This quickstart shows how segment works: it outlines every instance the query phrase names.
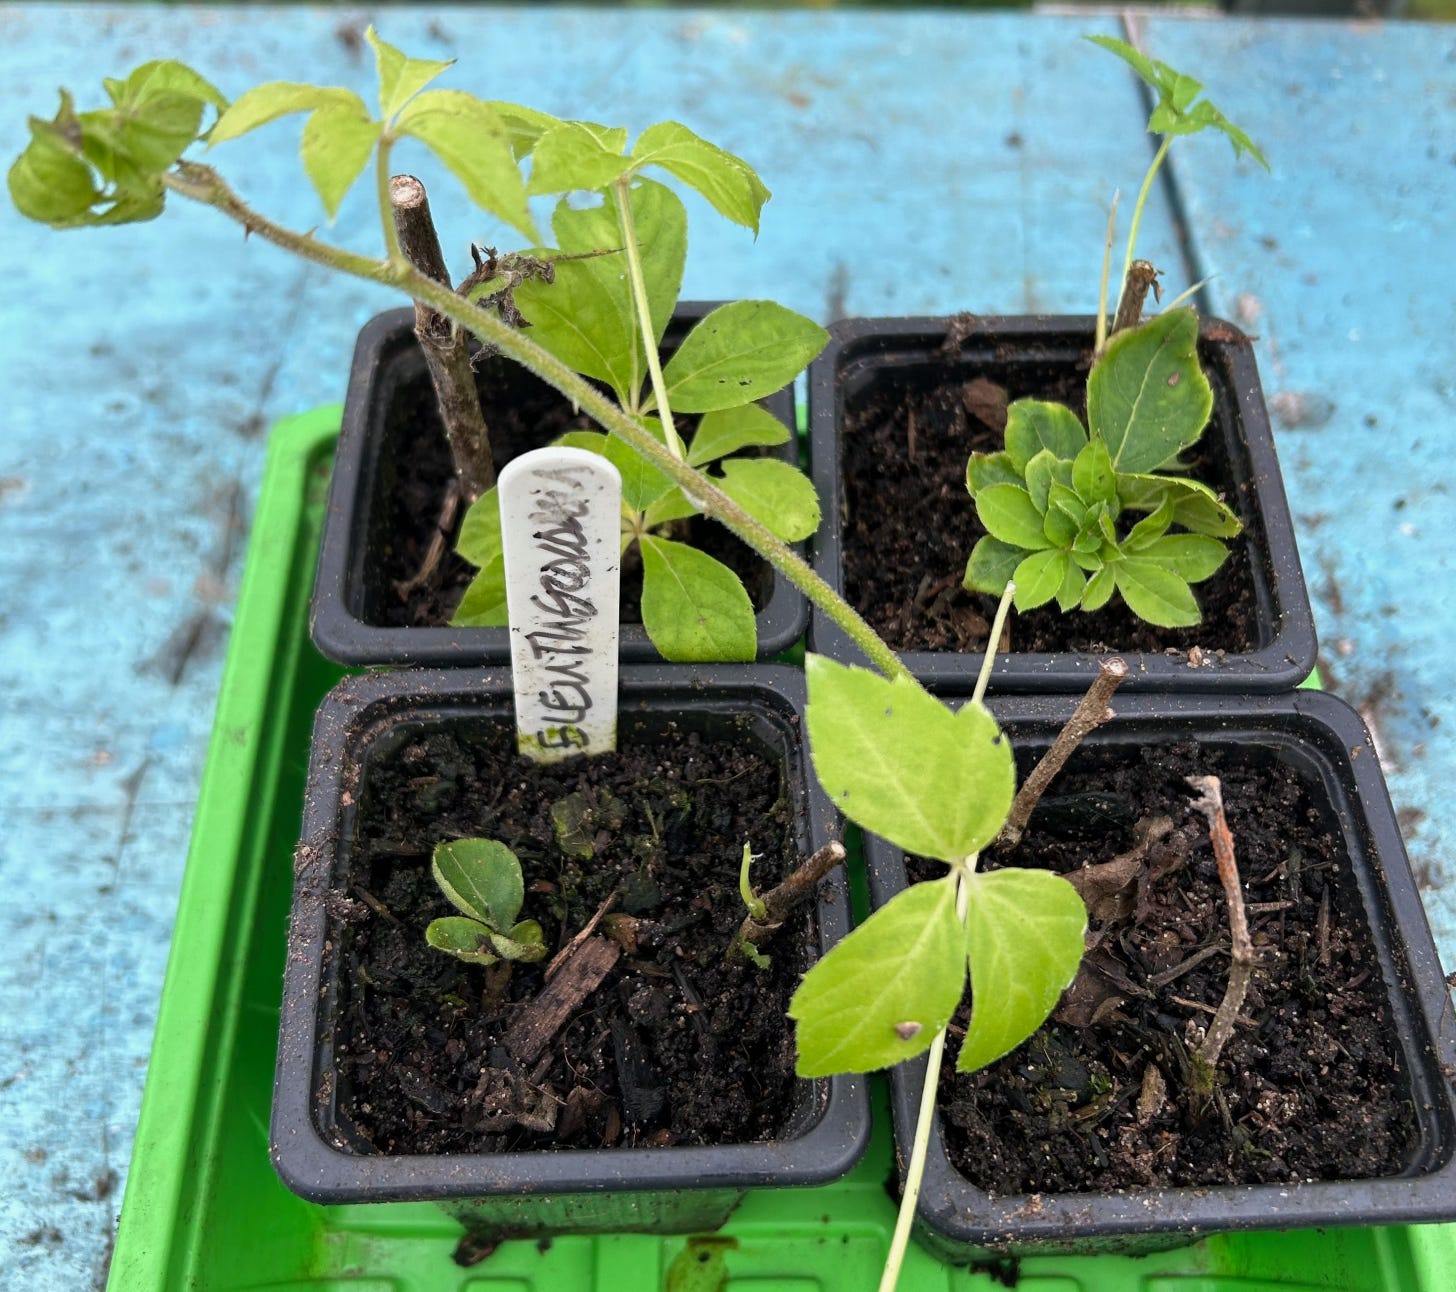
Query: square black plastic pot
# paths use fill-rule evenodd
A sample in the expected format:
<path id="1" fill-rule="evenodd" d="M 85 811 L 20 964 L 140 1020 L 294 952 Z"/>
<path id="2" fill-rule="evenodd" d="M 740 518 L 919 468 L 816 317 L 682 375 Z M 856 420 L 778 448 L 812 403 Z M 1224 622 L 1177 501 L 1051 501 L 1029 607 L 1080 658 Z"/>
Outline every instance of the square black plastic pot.
<path id="1" fill-rule="evenodd" d="M 384 583 L 381 554 L 390 545 L 400 507 L 397 491 L 400 457 L 409 449 L 392 430 L 401 401 L 434 398 L 413 328 L 413 310 L 401 309 L 377 315 L 362 330 L 356 344 L 330 488 L 310 616 L 312 637 L 320 652 L 336 662 L 353 665 L 446 667 L 510 662 L 509 634 L 506 628 L 390 625 L 381 611 Z M 763 562 L 763 604 L 756 617 L 757 659 L 772 659 L 800 638 L 808 622 L 807 600 L 788 581 Z M 496 355 L 480 363 L 482 391 L 499 388 L 526 398 L 552 391 L 519 366 Z M 795 397 L 791 386 L 761 401 L 789 430 L 787 442 L 769 452 L 798 468 Z M 625 662 L 662 662 L 640 624 L 621 625 L 620 658 Z M 681 303 L 664 334 L 664 350 L 670 352 L 715 303 Z M 431 407 L 425 420 L 443 444 L 443 433 Z"/>
<path id="2" fill-rule="evenodd" d="M 302 837 L 297 857 L 271 1132 L 272 1159 L 286 1186 L 306 1199 L 327 1204 L 431 1200 L 458 1217 L 476 1239 L 621 1231 L 698 1232 L 721 1226 L 749 1187 L 812 1185 L 837 1179 L 852 1168 L 868 1144 L 870 1125 L 867 1089 L 862 1077 L 797 1082 L 797 1104 L 785 1113 L 786 1135 L 775 1141 L 707 1147 L 640 1147 L 430 1156 L 384 1154 L 360 1142 L 336 1109 L 339 1085 L 335 1063 L 341 993 L 339 928 L 325 907 L 328 893 L 348 883 L 359 805 L 369 794 L 371 767 L 407 738 L 493 720 L 511 723 L 512 703 L 508 670 L 404 671 L 348 679 L 327 696 L 317 715 Z M 667 728 L 734 734 L 779 763 L 802 853 L 806 856 L 832 838 L 838 819 L 811 775 L 802 737 L 803 675 L 783 665 L 691 667 L 624 666 L 620 686 L 620 743 Z M 848 887 L 842 868 L 822 883 L 815 911 L 816 943 L 806 950 L 813 960 L 846 934 L 849 923 Z"/>
<path id="3" fill-rule="evenodd" d="M 1243 565 L 1251 585 L 1255 615 L 1250 648 L 1221 649 L 1219 623 L 1209 623 L 1199 651 L 1129 652 L 1112 640 L 1099 655 L 1121 654 L 1131 667 L 1126 689 L 1167 691 L 1274 692 L 1296 687 L 1312 670 L 1317 650 L 1313 619 L 1251 344 L 1239 330 L 1216 319 L 1202 320 L 1198 353 L 1215 393 L 1214 413 L 1202 443 L 1227 464 L 1227 501 L 1245 524 L 1244 534 L 1231 541 L 1231 562 Z M 845 320 L 832 326 L 830 343 L 809 370 L 811 474 L 823 506 L 824 520 L 813 542 L 813 567 L 841 594 L 845 586 L 843 558 L 847 524 L 840 442 L 847 414 L 873 392 L 958 386 L 990 371 L 1006 374 L 1061 372 L 1086 380 L 1095 320 L 1078 317 L 985 317 L 956 329 L 957 343 L 946 349 L 951 320 L 927 318 Z M 996 657 L 992 687 L 1002 692 L 1083 691 L 1098 671 L 1099 654 L 1018 652 L 1014 650 Z M 908 651 L 901 656 L 914 675 L 942 694 L 969 694 L 974 687 L 981 653 Z M 816 609 L 810 614 L 809 647 L 844 662 L 864 663 L 863 656 L 841 629 Z M 946 551 L 947 573 L 960 575 L 969 551 Z M 935 452 L 922 442 L 919 453 Z"/>
<path id="4" fill-rule="evenodd" d="M 1209 1234 L 1244 1230 L 1413 1224 L 1456 1218 L 1456 1113 L 1448 1074 L 1456 1071 L 1456 1046 L 1445 981 L 1370 737 L 1356 713 L 1333 696 L 1304 690 L 1281 696 L 1243 698 L 1120 696 L 1116 702 L 1117 718 L 1090 736 L 1087 747 L 1126 751 L 1134 761 L 1141 747 L 1192 738 L 1203 749 L 1240 750 L 1291 765 L 1309 788 L 1325 829 L 1341 840 L 1348 862 L 1340 884 L 1355 891 L 1351 910 L 1364 913 L 1384 990 L 1388 1024 L 1413 1122 L 1412 1145 L 1398 1174 L 1384 1178 L 1235 1186 L 1131 1189 L 1121 1192 L 992 1196 L 959 1173 L 946 1154 L 938 1113 L 932 1130 L 915 1232 L 919 1241 L 949 1263 L 973 1264 L 1002 1256 L 1061 1252 L 1134 1254 L 1182 1245 Z M 1071 699 L 1045 696 L 994 700 L 991 706 L 1022 758 L 1036 759 L 1047 747 L 1073 708 Z M 892 1103 L 899 1162 L 907 1162 L 927 1066 L 922 1057 L 892 1070 Z M 872 904 L 880 906 L 906 886 L 905 855 L 876 836 L 865 839 Z"/>

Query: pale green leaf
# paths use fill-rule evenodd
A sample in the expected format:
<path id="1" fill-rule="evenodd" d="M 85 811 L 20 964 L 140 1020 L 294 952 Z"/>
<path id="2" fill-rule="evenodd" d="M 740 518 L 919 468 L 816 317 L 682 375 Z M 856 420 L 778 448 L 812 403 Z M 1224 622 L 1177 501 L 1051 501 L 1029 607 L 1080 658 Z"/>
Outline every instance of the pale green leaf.
<path id="1" fill-rule="evenodd" d="M 1087 612 L 1092 612 L 1100 609 L 1107 604 L 1116 589 L 1116 582 L 1113 566 L 1099 564 L 1087 582 L 1082 595 L 1081 608 Z"/>
<path id="2" fill-rule="evenodd" d="M 1012 869 L 976 873 L 968 877 L 969 897 L 966 937 L 972 995 L 972 1018 L 956 1064 L 958 1072 L 974 1072 L 1015 1049 L 1041 1026 L 1075 976 L 1083 954 L 1087 915 L 1081 897 L 1067 880 L 1048 871 Z"/>
<path id="3" fill-rule="evenodd" d="M 658 165 L 699 192 L 726 218 L 751 229 L 757 235 L 761 210 L 771 194 L 752 169 L 741 159 L 707 142 L 686 127 L 676 122 L 661 122 L 644 130 L 631 151 L 634 166 Z"/>
<path id="4" fill-rule="evenodd" d="M 642 620 L 650 640 L 664 658 L 672 662 L 751 661 L 756 653 L 756 627 L 752 604 L 740 579 L 720 561 L 688 545 L 649 535 L 640 540 L 643 561 Z"/>
<path id="5" fill-rule="evenodd" d="M 604 456 L 609 436 L 605 433 L 581 430 L 564 432 L 552 442 L 555 446 L 581 448 Z"/>
<path id="6" fill-rule="evenodd" d="M 1015 547 L 1036 550 L 1050 546 L 1044 531 L 1044 521 L 1026 490 L 1015 485 L 997 484 L 981 489 L 975 497 L 975 505 L 980 522 L 992 536 Z"/>
<path id="7" fill-rule="evenodd" d="M 1101 439 L 1093 439 L 1077 455 L 1072 466 L 1072 482 L 1074 490 L 1085 503 L 1114 503 L 1117 497 L 1116 478 L 1106 445 Z"/>
<path id="8" fill-rule="evenodd" d="M 508 933 L 490 932 L 488 936 L 489 943 L 501 959 L 509 961 L 534 962 L 544 958 L 547 952 L 541 928 L 536 920 L 524 920 L 513 926 Z"/>
<path id="9" fill-rule="evenodd" d="M 1173 521 L 1174 509 L 1171 498 L 1165 497 L 1156 510 L 1145 516 L 1134 525 L 1121 545 L 1122 549 L 1129 554 L 1135 554 L 1164 535 Z"/>
<path id="10" fill-rule="evenodd" d="M 188 66 L 174 60 L 155 60 L 139 66 L 126 78 L 116 99 L 119 105 L 137 105 L 159 97 L 168 97 L 179 94 L 213 106 L 220 113 L 228 108 L 228 101 L 214 85 Z"/>
<path id="11" fill-rule="evenodd" d="M 462 522 L 456 542 L 456 551 L 473 565 L 483 568 L 502 554 L 501 524 L 498 492 L 493 486 L 470 506 Z"/>
<path id="12" fill-rule="evenodd" d="M 102 192 L 95 182 L 91 168 L 64 141 L 61 127 L 31 117 L 32 140 L 9 170 L 8 179 L 9 195 L 19 211 L 28 218 L 57 227 L 68 227 L 77 222 L 85 222 L 93 204 L 102 199 Z M 63 103 L 62 117 L 66 116 L 67 108 Z"/>
<path id="13" fill-rule="evenodd" d="M 1196 625 L 1201 619 L 1199 608 L 1187 581 L 1172 571 L 1142 556 L 1130 556 L 1113 566 L 1118 590 L 1132 611 L 1142 619 L 1162 627 L 1186 627 Z"/>
<path id="14" fill-rule="evenodd" d="M 644 518 L 644 523 L 649 530 L 664 525 L 674 520 L 683 519 L 699 514 L 699 508 L 690 501 L 680 489 L 674 488 L 648 508 Z"/>
<path id="15" fill-rule="evenodd" d="M 524 899 L 524 884 L 520 865 L 513 852 L 497 840 L 471 837 L 437 845 L 432 856 L 432 872 L 442 892 L 457 909 L 498 931 L 507 930 L 514 924 Z"/>
<path id="16" fill-rule="evenodd" d="M 712 311 L 692 329 L 664 370 L 671 407 L 678 412 L 711 412 L 753 402 L 786 386 L 822 350 L 829 334 L 813 321 L 770 301 L 747 300 L 730 303 Z"/>
<path id="17" fill-rule="evenodd" d="M 1073 460 L 1087 440 L 1087 435 L 1076 415 L 1063 405 L 1031 399 L 1022 399 L 1011 404 L 1007 409 L 1006 450 L 1017 469 L 1023 472 L 1030 459 L 1043 449 L 1049 449 L 1058 459 Z"/>
<path id="18" fill-rule="evenodd" d="M 1056 596 L 1067 579 L 1072 563 L 1068 554 L 1063 551 L 1045 549 L 1033 553 L 1019 564 L 1014 574 L 1016 585 L 1014 601 L 1017 610 L 1023 612 L 1045 604 Z"/>
<path id="19" fill-rule="evenodd" d="M 969 558 L 963 579 L 963 586 L 968 590 L 1000 596 L 1025 555 L 1025 549 L 1012 546 L 986 534 L 978 539 Z"/>
<path id="20" fill-rule="evenodd" d="M 508 627 L 508 613 L 503 555 L 497 554 L 482 567 L 468 586 L 451 619 L 452 627 Z"/>
<path id="21" fill-rule="evenodd" d="M 622 154 L 626 131 L 606 129 L 586 122 L 566 121 L 545 132 L 537 139 L 532 155 L 532 170 L 528 191 L 533 195 L 570 192 L 580 190 L 601 191 L 626 174 L 634 164 Z"/>
<path id="22" fill-rule="evenodd" d="M 527 205 L 526 193 L 512 148 L 510 130 L 488 103 L 460 90 L 430 90 L 416 96 L 401 111 L 393 124 L 396 132 L 417 138 L 427 145 L 461 183 L 477 206 L 535 241 L 538 235 Z"/>
<path id="23" fill-rule="evenodd" d="M 1197 350 L 1198 321 L 1193 309 L 1181 308 L 1164 313 L 1135 329 L 1120 332 L 1111 339 L 1088 379 L 1088 416 L 1093 435 L 1102 437 L 1118 473 L 1150 472 L 1176 459 L 1179 452 L 1199 439 L 1212 411 L 1212 390 L 1198 363 Z"/>
<path id="24" fill-rule="evenodd" d="M 528 156 L 541 136 L 562 123 L 559 119 L 543 112 L 519 104 L 487 100 L 487 104 L 503 122 L 514 154 L 518 160 Z"/>
<path id="25" fill-rule="evenodd" d="M 269 82 L 249 90 L 232 103 L 221 115 L 209 134 L 209 147 L 238 137 L 283 116 L 333 106 L 348 106 L 367 116 L 367 108 L 357 94 L 345 88 L 332 88 L 287 82 Z"/>
<path id="26" fill-rule="evenodd" d="M 1195 480 L 1163 476 L 1131 474 L 1118 474 L 1119 496 L 1125 508 L 1153 512 L 1167 499 L 1173 504 L 1173 522 L 1190 531 L 1223 538 L 1234 537 L 1242 531 L 1242 524 L 1234 513 L 1211 488 Z"/>
<path id="27" fill-rule="evenodd" d="M 998 484 L 1023 485 L 1023 472 L 1018 470 L 1009 453 L 1002 451 L 990 454 L 972 453 L 967 464 L 967 488 L 973 498 L 983 489 Z"/>
<path id="28" fill-rule="evenodd" d="M 380 136 L 381 125 L 349 105 L 339 104 L 315 110 L 308 119 L 302 133 L 301 152 L 304 168 L 319 195 L 330 218 L 335 216 L 343 198 L 367 166 Z"/>
<path id="29" fill-rule="evenodd" d="M 907 678 L 886 679 L 868 670 L 840 665 L 812 653 L 805 661 L 809 695 L 807 722 L 815 773 L 837 807 L 853 822 L 912 852 L 953 862 L 977 852 L 996 836 L 1008 813 L 1016 785 L 1011 748 L 984 705 L 968 703 L 955 712 Z"/>
<path id="30" fill-rule="evenodd" d="M 965 986 L 965 934 L 956 916 L 954 882 L 947 879 L 917 884 L 901 892 L 833 948 L 804 977 L 789 1004 L 789 1015 L 797 1021 L 797 1074 L 806 1077 L 867 1072 L 888 1067 L 923 1052 L 954 1014 Z"/>
<path id="31" fill-rule="evenodd" d="M 1044 515 L 1047 509 L 1050 489 L 1056 481 L 1056 465 L 1059 461 L 1050 450 L 1043 449 L 1039 451 L 1027 462 L 1025 470 L 1025 486 L 1037 512 Z"/>
<path id="32" fill-rule="evenodd" d="M 726 494 L 785 542 L 800 542 L 817 531 L 820 521 L 820 505 L 813 484 L 805 474 L 796 468 L 776 459 L 732 458 L 722 463 L 722 478 L 716 482 Z"/>
<path id="33" fill-rule="evenodd" d="M 787 442 L 790 436 L 789 429 L 773 414 L 756 402 L 708 413 L 701 418 L 687 453 L 688 464 L 700 467 L 745 447 L 774 446 Z"/>
<path id="34" fill-rule="evenodd" d="M 622 501 L 625 506 L 635 511 L 643 512 L 674 488 L 672 481 L 658 468 L 619 437 L 614 435 L 608 438 L 605 448 L 605 457 L 616 466 L 622 478 Z M 645 418 L 641 421 L 656 440 L 664 444 L 664 430 L 657 418 Z"/>
<path id="35" fill-rule="evenodd" d="M 1220 540 L 1204 535 L 1189 533 L 1166 535 L 1158 538 L 1139 552 L 1140 556 L 1163 566 L 1191 584 L 1205 580 L 1217 571 L 1228 557 L 1228 549 Z"/>
<path id="36" fill-rule="evenodd" d="M 393 117 L 412 97 L 453 64 L 455 60 L 418 60 L 406 57 L 401 51 L 381 39 L 371 24 L 364 33 L 375 55 L 379 84 L 379 100 L 382 116 L 386 119 Z"/>
<path id="37" fill-rule="evenodd" d="M 1085 575 L 1074 560 L 1069 557 L 1063 582 L 1056 595 L 1059 610 L 1063 613 L 1069 612 L 1077 607 L 1082 598 L 1087 581 Z"/>
<path id="38" fill-rule="evenodd" d="M 491 947 L 491 931 L 479 921 L 461 916 L 450 916 L 435 919 L 427 926 L 425 934 L 427 943 L 433 948 L 468 962 L 486 965 L 496 963 L 500 958 Z"/>

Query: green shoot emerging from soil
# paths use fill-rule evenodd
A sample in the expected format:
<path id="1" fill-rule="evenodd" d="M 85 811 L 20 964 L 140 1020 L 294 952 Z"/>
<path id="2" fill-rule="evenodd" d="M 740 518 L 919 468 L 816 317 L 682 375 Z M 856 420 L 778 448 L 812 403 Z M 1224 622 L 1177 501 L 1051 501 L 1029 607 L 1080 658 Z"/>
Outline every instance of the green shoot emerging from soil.
<path id="1" fill-rule="evenodd" d="M 1061 610 L 1102 608 L 1117 592 L 1137 616 L 1163 627 L 1198 624 L 1201 612 L 1189 585 L 1211 577 L 1229 555 L 1223 540 L 1241 532 L 1240 521 L 1210 488 L 1186 477 L 1157 473 L 1178 470 L 1180 453 L 1200 439 L 1212 408 L 1212 390 L 1197 361 L 1197 316 L 1187 308 L 1167 312 L 1112 339 L 1090 373 L 1087 390 L 1088 428 L 1065 406 L 1025 398 L 1009 406 L 1004 451 L 970 456 L 966 482 L 986 531 L 969 558 L 964 580 L 966 588 L 997 595 L 1014 578 L 1016 606 L 1022 611 L 1056 600 Z M 1124 517 L 1136 513 L 1140 518 L 1128 528 Z"/>
<path id="2" fill-rule="evenodd" d="M 755 231 L 768 191 L 747 164 L 671 122 L 651 126 L 625 154 L 626 133 L 562 122 L 536 141 L 530 192 L 590 192 L 602 196 L 601 204 L 583 208 L 563 198 L 551 219 L 558 248 L 533 252 L 532 258 L 553 265 L 549 281 L 535 276 L 513 286 L 514 303 L 534 340 L 584 376 L 599 382 L 678 459 L 713 472 L 719 487 L 785 542 L 801 541 L 817 530 L 821 509 L 808 477 L 780 460 L 732 455 L 742 450 L 785 443 L 791 432 L 755 401 L 787 385 L 822 348 L 828 336 L 816 323 L 766 300 L 723 305 L 693 328 L 664 367 L 658 353 L 677 301 L 687 250 L 687 210 L 671 190 L 640 173 L 657 166 L 702 193 L 726 218 Z M 756 650 L 754 611 L 740 578 L 717 559 L 679 540 L 684 522 L 701 510 L 692 496 L 640 458 L 620 437 L 577 431 L 559 441 L 601 453 L 618 465 L 623 477 L 622 547 L 624 558 L 641 560 L 642 622 L 652 643 L 671 661 L 752 660 Z M 504 625 L 505 596 L 495 495 L 487 492 L 468 512 L 456 549 L 480 569 L 454 616 L 458 625 Z M 689 447 L 683 450 L 679 414 L 701 414 Z M 482 294 L 498 289 L 497 279 L 476 288 Z"/>
<path id="3" fill-rule="evenodd" d="M 463 914 L 434 919 L 426 929 L 426 939 L 431 946 L 465 961 L 488 965 L 502 960 L 532 962 L 542 959 L 546 953 L 541 926 L 534 920 L 517 921 L 524 899 L 524 881 L 519 861 L 510 849 L 495 840 L 477 838 L 439 844 L 434 851 L 431 871 L 444 896 Z"/>

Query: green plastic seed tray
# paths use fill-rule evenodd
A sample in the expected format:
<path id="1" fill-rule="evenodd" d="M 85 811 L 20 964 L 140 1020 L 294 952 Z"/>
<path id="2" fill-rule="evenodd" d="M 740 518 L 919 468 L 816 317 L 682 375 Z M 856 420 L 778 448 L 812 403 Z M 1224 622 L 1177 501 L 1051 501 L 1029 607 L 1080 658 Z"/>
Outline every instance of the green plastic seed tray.
<path id="1" fill-rule="evenodd" d="M 470 1267 L 455 1263 L 459 1228 L 431 1204 L 324 1207 L 305 1202 L 282 1188 L 268 1157 L 268 1126 L 289 901 L 310 727 L 317 701 L 341 675 L 308 644 L 307 608 L 340 410 L 329 408 L 285 421 L 274 433 L 220 695 L 109 1283 L 110 1292 L 305 1292 L 873 1292 L 888 1245 L 895 1210 L 886 1190 L 892 1160 L 883 1088 L 878 1082 L 876 1135 L 862 1164 L 843 1182 L 824 1188 L 750 1193 L 722 1233 L 696 1238 L 611 1235 L 504 1244 Z M 1018 1268 L 976 1272 L 946 1267 L 913 1247 L 900 1283 L 905 1292 L 965 1292 L 1014 1285 L 1021 1292 L 1435 1292 L 1456 1287 L 1456 1225 L 1230 1235 L 1142 1258 L 1053 1256 L 1022 1260 Z"/>

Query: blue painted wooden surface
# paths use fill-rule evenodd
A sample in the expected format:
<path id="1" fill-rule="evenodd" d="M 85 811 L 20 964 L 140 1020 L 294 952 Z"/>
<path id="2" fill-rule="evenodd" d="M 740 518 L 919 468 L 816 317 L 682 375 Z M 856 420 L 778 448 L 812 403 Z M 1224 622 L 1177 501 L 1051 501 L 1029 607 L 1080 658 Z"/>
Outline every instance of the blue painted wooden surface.
<path id="1" fill-rule="evenodd" d="M 208 211 L 177 205 L 158 224 L 63 237 L 24 223 L 0 202 L 0 369 L 5 397 L 0 469 L 0 1287 L 81 1288 L 101 1279 L 130 1146 L 200 767 L 268 424 L 286 413 L 341 398 L 353 332 L 388 296 L 297 264 Z M 1216 308 L 1261 334 L 1261 362 L 1286 424 L 1278 433 L 1332 679 L 1377 725 L 1448 963 L 1456 962 L 1456 900 L 1441 889 L 1456 813 L 1436 787 L 1456 783 L 1446 641 L 1452 633 L 1450 455 L 1456 447 L 1456 274 L 1450 258 L 1456 191 L 1456 28 L 1156 20 L 1145 31 L 1151 51 L 1204 75 L 1219 103 L 1267 144 L 1276 172 L 1268 179 L 1204 139 L 1173 153 L 1191 261 L 1221 274 L 1209 288 Z M 776 192 L 757 243 L 696 205 L 687 296 L 773 296 L 812 315 L 1090 309 L 1110 188 L 1134 189 L 1148 155 L 1132 79 L 1076 34 L 1120 30 L 1114 17 L 431 9 L 382 14 L 384 35 L 419 56 L 464 58 L 446 84 L 636 128 L 672 116 L 752 160 Z M 373 92 L 354 17 L 341 12 L 20 7 L 0 9 L 0 157 L 21 148 L 25 113 L 50 114 L 61 82 L 94 102 L 100 78 L 161 54 L 189 60 L 233 96 L 260 79 L 313 79 Z M 296 127 L 283 123 L 216 154 L 219 165 L 260 209 L 297 228 L 322 219 L 294 159 Z M 468 240 L 495 241 L 499 231 L 469 213 L 448 180 L 424 168 L 447 247 L 461 264 Z M 1146 219 L 1144 253 L 1172 268 L 1180 255 L 1173 209 L 1160 191 Z M 347 202 L 332 235 L 359 250 L 377 251 L 377 232 L 362 191 Z"/>

